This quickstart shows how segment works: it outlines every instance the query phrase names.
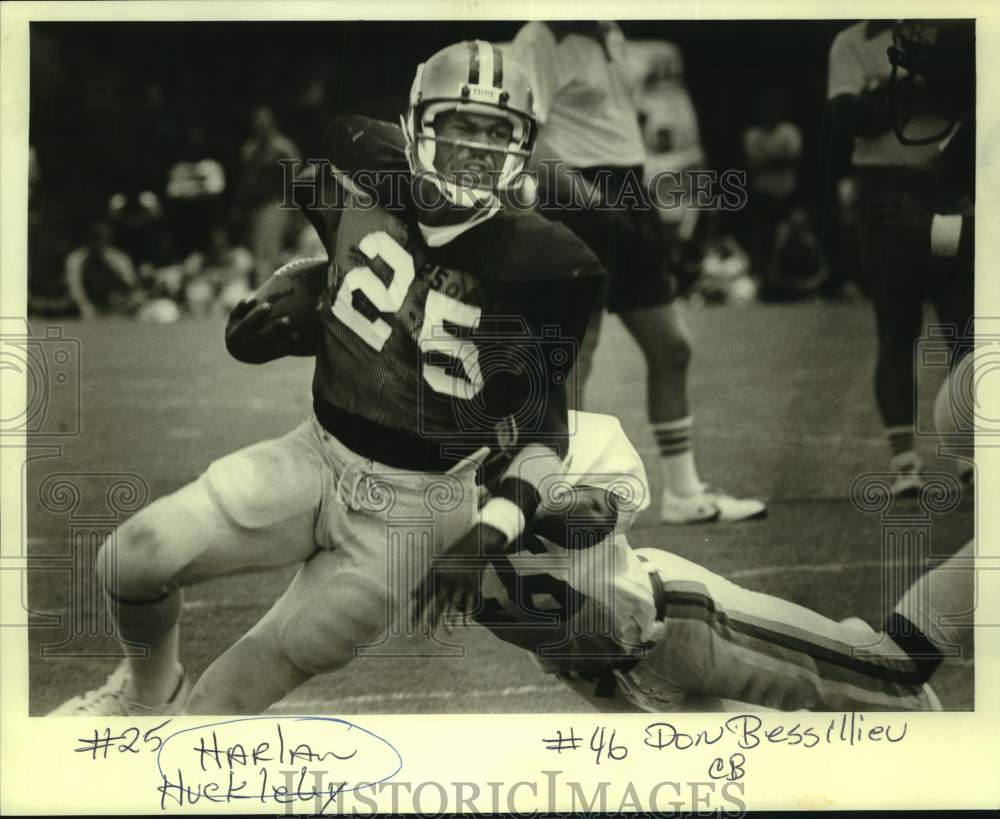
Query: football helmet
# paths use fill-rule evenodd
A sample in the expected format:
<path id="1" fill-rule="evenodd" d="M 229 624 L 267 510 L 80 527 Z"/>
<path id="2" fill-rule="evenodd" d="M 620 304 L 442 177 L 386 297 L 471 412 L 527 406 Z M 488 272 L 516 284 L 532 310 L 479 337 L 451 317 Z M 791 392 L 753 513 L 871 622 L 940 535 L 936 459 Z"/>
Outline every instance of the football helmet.
<path id="1" fill-rule="evenodd" d="M 534 145 L 537 129 L 533 98 L 527 74 L 511 57 L 489 42 L 478 40 L 453 44 L 438 52 L 418 66 L 402 126 L 406 141 L 406 155 L 413 176 L 431 180 L 451 204 L 479 208 L 499 204 L 496 193 L 511 190 L 523 180 L 521 176 Z M 458 184 L 444 175 L 434 164 L 438 146 L 443 143 L 484 152 L 500 152 L 503 160 L 491 184 Z M 512 126 L 509 144 L 501 146 L 444 138 L 436 133 L 435 120 L 441 113 L 455 111 L 505 118 Z"/>
<path id="2" fill-rule="evenodd" d="M 889 88 L 890 99 L 895 112 L 894 131 L 900 142 L 906 145 L 928 144 L 943 141 L 953 130 L 957 122 L 972 111 L 975 105 L 975 45 L 974 20 L 902 20 L 895 24 L 893 31 L 893 45 L 887 50 L 892 69 Z M 916 113 L 930 113 L 945 120 L 947 124 L 935 133 L 917 134 L 907 128 Z"/>

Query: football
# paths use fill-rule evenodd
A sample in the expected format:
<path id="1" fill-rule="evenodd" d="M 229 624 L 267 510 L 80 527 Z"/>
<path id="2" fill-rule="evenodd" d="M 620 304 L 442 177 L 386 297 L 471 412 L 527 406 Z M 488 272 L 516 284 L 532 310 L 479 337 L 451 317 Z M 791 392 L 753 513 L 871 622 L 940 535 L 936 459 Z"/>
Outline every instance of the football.
<path id="1" fill-rule="evenodd" d="M 245 363 L 262 363 L 289 355 L 314 355 L 320 336 L 320 304 L 328 263 L 326 259 L 311 258 L 290 262 L 280 268 L 253 293 L 251 298 L 243 301 L 232 311 L 226 330 L 226 348 L 233 357 Z M 263 303 L 271 304 L 270 312 L 256 317 L 247 325 L 246 318 Z"/>
<path id="2" fill-rule="evenodd" d="M 315 314 L 318 310 L 327 268 L 329 263 L 327 259 L 310 258 L 291 261 L 281 267 L 256 290 L 252 297 L 259 303 L 268 302 L 272 305 L 268 321 L 275 321 L 286 316 L 290 316 L 292 325 L 297 329 L 305 329 L 305 325 L 311 325 L 315 320 Z"/>

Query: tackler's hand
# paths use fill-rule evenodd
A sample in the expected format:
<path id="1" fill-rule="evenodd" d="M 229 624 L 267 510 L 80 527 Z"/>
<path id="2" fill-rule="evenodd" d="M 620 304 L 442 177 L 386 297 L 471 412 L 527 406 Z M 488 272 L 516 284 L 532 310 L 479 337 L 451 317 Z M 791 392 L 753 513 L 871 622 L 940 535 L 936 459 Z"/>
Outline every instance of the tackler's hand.
<path id="1" fill-rule="evenodd" d="M 506 544 L 506 539 L 503 534 L 489 526 L 481 523 L 475 525 L 466 535 L 434 559 L 431 570 L 414 592 L 411 620 L 415 626 L 422 627 L 431 633 L 442 623 L 444 616 L 450 609 L 467 614 L 474 612 L 481 589 L 482 573 L 489 561 L 489 555 L 501 552 Z"/>

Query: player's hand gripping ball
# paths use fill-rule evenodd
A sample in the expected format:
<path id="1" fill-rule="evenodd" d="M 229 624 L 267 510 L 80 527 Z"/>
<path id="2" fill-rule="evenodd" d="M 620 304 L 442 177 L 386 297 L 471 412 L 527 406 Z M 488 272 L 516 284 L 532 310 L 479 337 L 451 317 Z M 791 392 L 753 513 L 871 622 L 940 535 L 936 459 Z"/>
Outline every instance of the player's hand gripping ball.
<path id="1" fill-rule="evenodd" d="M 309 259 L 290 262 L 278 270 L 249 297 L 241 301 L 231 312 L 225 333 L 227 350 L 237 360 L 247 363 L 264 363 L 289 355 L 314 355 L 318 341 L 320 325 L 319 313 L 322 290 L 328 263 L 326 259 Z"/>

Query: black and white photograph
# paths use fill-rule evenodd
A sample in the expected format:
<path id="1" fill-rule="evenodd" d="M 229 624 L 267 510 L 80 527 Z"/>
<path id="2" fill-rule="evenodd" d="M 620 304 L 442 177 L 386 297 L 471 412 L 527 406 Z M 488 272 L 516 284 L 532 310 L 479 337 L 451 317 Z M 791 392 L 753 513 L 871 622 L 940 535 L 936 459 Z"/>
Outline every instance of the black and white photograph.
<path id="1" fill-rule="evenodd" d="M 825 754 L 862 753 L 883 769 L 912 764 L 915 743 L 958 739 L 996 693 L 982 664 L 996 660 L 982 539 L 995 488 L 983 477 L 996 420 L 996 323 L 981 280 L 990 218 L 976 219 L 977 169 L 993 150 L 976 123 L 984 85 L 982 22 L 940 4 L 941 17 L 654 19 L 668 8 L 617 20 L 453 15 L 431 20 L 308 3 L 301 18 L 258 19 L 222 2 L 219 14 L 138 15 L 127 2 L 97 12 L 28 4 L 21 84 L 4 83 L 6 149 L 1 373 L 4 382 L 4 653 L 25 671 L 6 707 L 55 743 L 46 760 L 85 782 L 89 771 L 135 780 L 127 802 L 93 790 L 86 798 L 113 811 L 355 813 L 387 808 L 426 815 L 542 809 L 675 814 L 686 805 L 741 816 L 755 802 L 755 775 L 796 808 L 922 806 L 919 796 L 857 784 L 857 805 L 816 796 Z M 413 748 L 420 733 L 504 724 L 519 727 L 531 798 L 441 773 L 419 803 L 430 754 L 488 756 L 479 745 Z M 996 806 L 997 792 L 975 791 L 942 790 L 941 806 Z M 801 790 L 777 777 L 802 767 Z M 595 18 L 616 11 L 582 3 Z"/>

